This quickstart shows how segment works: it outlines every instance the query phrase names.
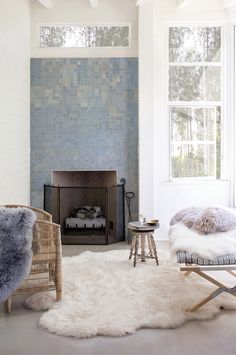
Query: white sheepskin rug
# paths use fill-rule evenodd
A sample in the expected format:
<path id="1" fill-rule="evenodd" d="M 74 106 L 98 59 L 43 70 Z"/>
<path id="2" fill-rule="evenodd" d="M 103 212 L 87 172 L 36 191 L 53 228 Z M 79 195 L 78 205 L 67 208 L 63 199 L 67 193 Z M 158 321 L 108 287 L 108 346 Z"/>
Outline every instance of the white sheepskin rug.
<path id="1" fill-rule="evenodd" d="M 173 328 L 178 327 L 190 320 L 208 320 L 221 311 L 220 307 L 227 309 L 236 309 L 236 303 L 231 295 L 223 294 L 195 313 L 187 313 L 188 309 L 199 301 L 213 290 L 210 284 L 198 277 L 193 275 L 186 277 L 179 271 L 179 267 L 173 260 L 169 261 L 169 253 L 159 250 L 160 265 L 156 266 L 155 261 L 150 259 L 144 263 L 138 262 L 135 269 L 133 263 L 128 260 L 129 250 L 98 253 L 86 252 L 78 256 L 63 258 L 63 301 L 53 304 L 54 297 L 44 293 L 31 296 L 27 301 L 28 308 L 40 310 L 39 303 L 45 308 L 47 303 L 53 307 L 40 318 L 40 325 L 49 331 L 61 335 L 82 338 L 93 337 L 98 335 L 109 336 L 122 336 L 133 333 L 139 328 Z"/>
<path id="2" fill-rule="evenodd" d="M 171 225 L 169 232 L 169 237 L 172 256 L 178 251 L 185 251 L 189 253 L 195 254 L 203 258 L 210 259 L 214 257 L 230 254 L 236 254 L 236 229 L 227 232 L 213 233 L 205 235 L 204 234 L 200 234 L 190 229 L 181 222 Z"/>

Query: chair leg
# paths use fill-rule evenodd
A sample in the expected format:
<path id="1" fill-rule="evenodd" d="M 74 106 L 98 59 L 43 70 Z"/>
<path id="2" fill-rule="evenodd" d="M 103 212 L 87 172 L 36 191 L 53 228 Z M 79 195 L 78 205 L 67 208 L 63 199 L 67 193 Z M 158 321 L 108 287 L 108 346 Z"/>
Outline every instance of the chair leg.
<path id="1" fill-rule="evenodd" d="M 6 313 L 10 313 L 11 311 L 11 297 L 9 297 L 5 302 L 5 311 Z"/>
<path id="2" fill-rule="evenodd" d="M 61 275 L 58 275 L 56 278 L 56 298 L 57 302 L 61 300 L 62 298 L 62 279 Z"/>
<path id="3" fill-rule="evenodd" d="M 57 289 L 56 292 L 56 298 L 57 302 L 61 301 L 62 297 L 62 290 L 60 289 L 61 290 Z"/>

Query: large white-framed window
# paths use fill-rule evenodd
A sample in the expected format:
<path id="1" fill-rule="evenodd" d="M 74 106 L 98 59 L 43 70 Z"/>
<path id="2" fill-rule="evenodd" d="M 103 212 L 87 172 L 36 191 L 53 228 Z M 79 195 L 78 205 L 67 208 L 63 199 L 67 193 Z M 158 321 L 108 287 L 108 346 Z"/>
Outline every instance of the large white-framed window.
<path id="1" fill-rule="evenodd" d="M 223 74 L 222 27 L 213 25 L 194 25 L 196 24 L 184 25 L 168 25 L 168 95 L 170 138 L 170 179 L 221 179 L 222 145 L 223 86 Z"/>

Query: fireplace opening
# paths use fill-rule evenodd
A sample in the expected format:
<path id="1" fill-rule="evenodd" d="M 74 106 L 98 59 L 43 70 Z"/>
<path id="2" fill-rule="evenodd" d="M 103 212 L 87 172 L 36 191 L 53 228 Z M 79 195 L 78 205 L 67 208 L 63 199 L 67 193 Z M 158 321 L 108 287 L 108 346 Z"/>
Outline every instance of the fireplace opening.
<path id="1" fill-rule="evenodd" d="M 121 179 L 121 183 L 117 183 L 117 171 L 53 171 L 51 184 L 44 186 L 44 209 L 52 214 L 54 222 L 61 225 L 62 233 L 62 244 L 109 244 L 125 240 L 125 234 L 124 189 L 125 180 Z"/>

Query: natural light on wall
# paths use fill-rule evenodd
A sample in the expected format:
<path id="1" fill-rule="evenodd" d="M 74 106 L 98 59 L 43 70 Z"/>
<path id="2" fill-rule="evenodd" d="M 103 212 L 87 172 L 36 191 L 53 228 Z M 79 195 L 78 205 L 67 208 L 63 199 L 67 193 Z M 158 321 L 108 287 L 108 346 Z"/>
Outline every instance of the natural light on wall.
<path id="1" fill-rule="evenodd" d="M 222 63 L 221 48 L 221 27 L 169 27 L 169 104 L 170 126 L 171 178 L 209 178 L 220 179 L 221 175 L 221 92 L 221 67 Z"/>
<path id="2" fill-rule="evenodd" d="M 95 47 L 129 47 L 130 41 L 130 26 L 128 25 L 58 25 L 40 25 L 40 48 L 72 48 Z"/>

